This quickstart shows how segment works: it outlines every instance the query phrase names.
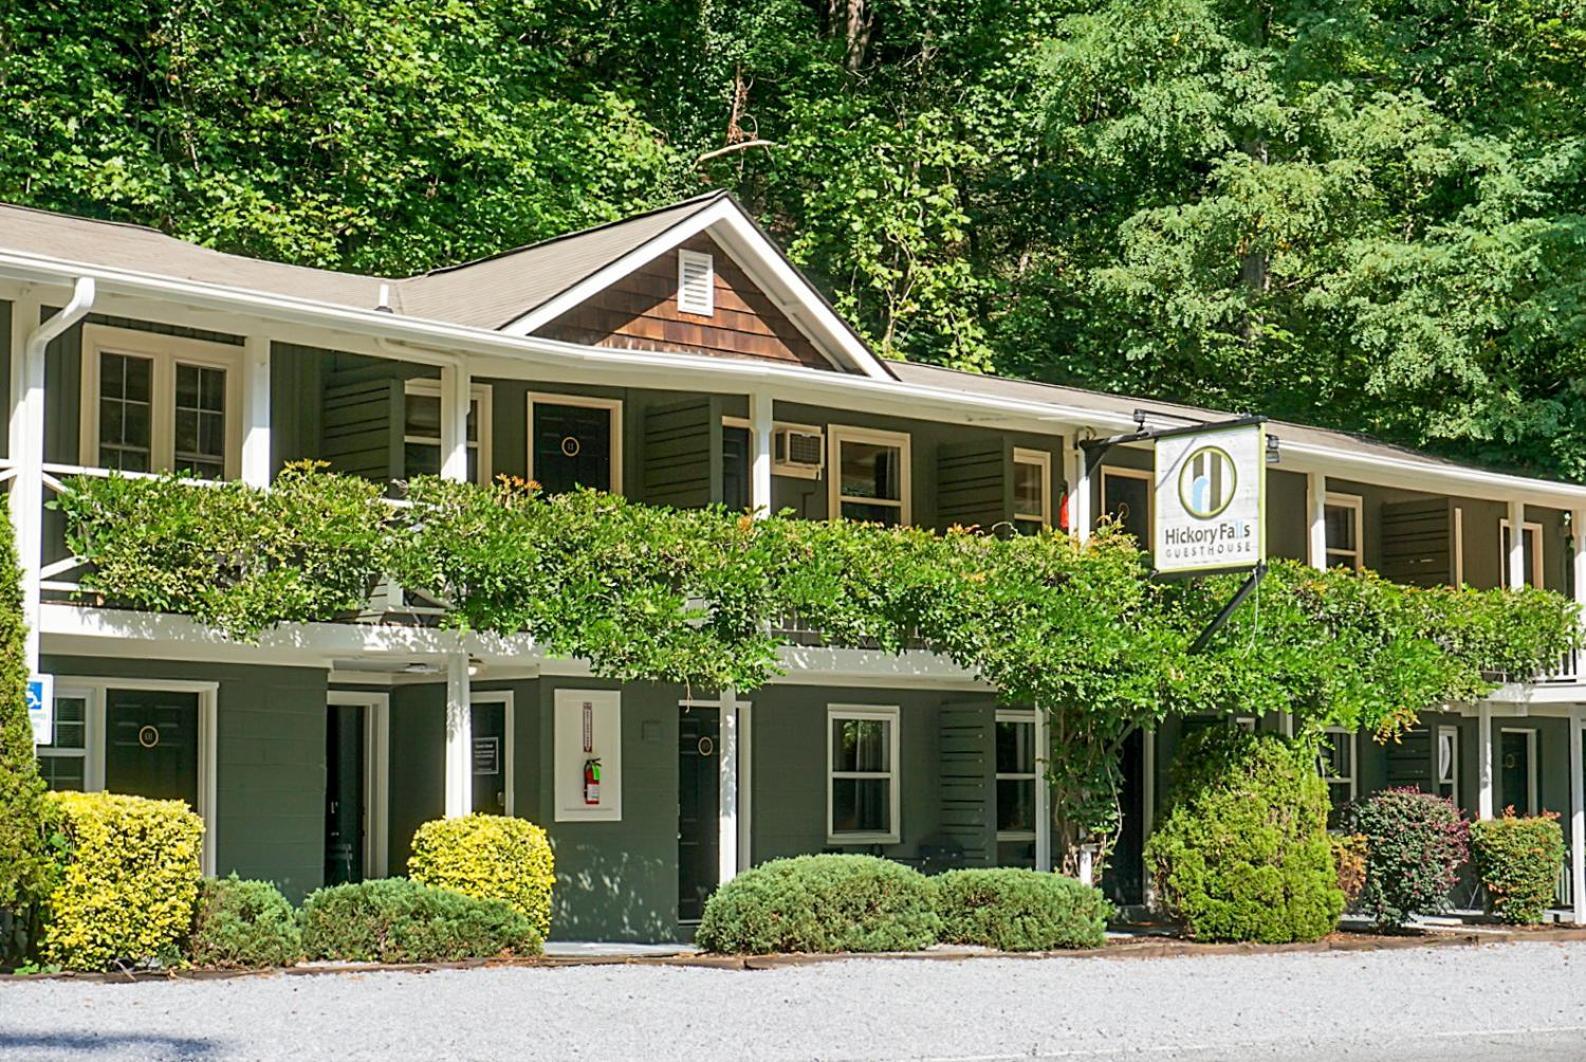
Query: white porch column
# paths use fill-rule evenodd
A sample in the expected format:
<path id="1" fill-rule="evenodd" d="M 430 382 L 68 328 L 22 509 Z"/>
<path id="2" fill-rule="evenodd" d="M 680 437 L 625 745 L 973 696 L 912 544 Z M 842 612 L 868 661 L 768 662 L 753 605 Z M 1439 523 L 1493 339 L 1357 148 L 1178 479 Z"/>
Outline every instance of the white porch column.
<path id="1" fill-rule="evenodd" d="M 1327 550 L 1325 513 L 1327 488 L 1325 475 L 1317 472 L 1307 473 L 1307 563 L 1314 568 L 1323 569 L 1327 567 Z"/>
<path id="2" fill-rule="evenodd" d="M 449 818 L 465 816 L 471 812 L 471 707 L 469 665 L 466 652 L 448 653 L 446 664 L 446 736 L 444 756 L 444 815 Z"/>
<path id="3" fill-rule="evenodd" d="M 442 367 L 441 380 L 441 477 L 465 482 L 468 478 L 467 423 L 471 400 L 471 382 L 469 373 L 462 364 Z"/>
<path id="4" fill-rule="evenodd" d="M 1050 734 L 1049 723 L 1045 709 L 1038 706 L 1035 711 L 1034 733 L 1035 745 L 1036 795 L 1035 820 L 1035 869 L 1046 873 L 1052 870 L 1052 818 L 1051 791 L 1048 772 Z"/>
<path id="5" fill-rule="evenodd" d="M 1507 513 L 1510 532 L 1509 548 L 1506 555 L 1507 585 L 1513 590 L 1527 585 L 1528 580 L 1525 564 L 1524 537 L 1524 515 L 1525 507 L 1523 502 L 1510 500 Z"/>
<path id="6" fill-rule="evenodd" d="M 751 445 L 751 487 L 750 494 L 751 508 L 758 518 L 772 513 L 772 474 L 774 402 L 770 395 L 752 393 L 749 398 Z"/>
<path id="7" fill-rule="evenodd" d="M 245 337 L 244 350 L 243 400 L 244 428 L 242 447 L 240 477 L 245 484 L 259 488 L 268 487 L 271 476 L 271 342 L 267 336 L 249 336 Z"/>
<path id="8" fill-rule="evenodd" d="M 1484 820 L 1493 818 L 1494 802 L 1494 789 L 1491 706 L 1487 701 L 1481 701 L 1478 708 L 1478 818 Z"/>
<path id="9" fill-rule="evenodd" d="M 737 697 L 735 688 L 730 686 L 722 691 L 719 710 L 720 736 L 718 847 L 719 857 L 718 880 L 724 884 L 736 876 L 739 864 L 738 842 L 739 838 L 739 754 Z"/>
<path id="10" fill-rule="evenodd" d="M 1583 753 L 1582 728 L 1586 723 L 1586 711 L 1580 706 L 1575 706 L 1570 710 L 1568 752 L 1570 760 L 1571 806 L 1569 845 L 1573 921 L 1578 924 L 1586 923 L 1586 782 L 1583 778 Z"/>
<path id="11" fill-rule="evenodd" d="M 1070 501 L 1071 534 L 1081 543 L 1088 541 L 1092 533 L 1094 521 L 1091 502 L 1092 488 L 1092 471 L 1085 449 L 1075 445 L 1075 476 Z"/>

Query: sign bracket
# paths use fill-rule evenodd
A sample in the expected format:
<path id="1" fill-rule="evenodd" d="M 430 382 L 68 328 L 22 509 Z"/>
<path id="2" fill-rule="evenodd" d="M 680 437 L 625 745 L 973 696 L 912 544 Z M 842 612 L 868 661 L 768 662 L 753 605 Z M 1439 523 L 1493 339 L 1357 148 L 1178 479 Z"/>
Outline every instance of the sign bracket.
<path id="1" fill-rule="evenodd" d="M 1246 598 L 1255 590 L 1268 570 L 1267 562 L 1263 561 L 1257 564 L 1248 577 L 1235 594 L 1223 607 L 1196 639 L 1189 651 L 1191 655 L 1197 655 L 1203 651 L 1217 631 L 1221 629 Z"/>

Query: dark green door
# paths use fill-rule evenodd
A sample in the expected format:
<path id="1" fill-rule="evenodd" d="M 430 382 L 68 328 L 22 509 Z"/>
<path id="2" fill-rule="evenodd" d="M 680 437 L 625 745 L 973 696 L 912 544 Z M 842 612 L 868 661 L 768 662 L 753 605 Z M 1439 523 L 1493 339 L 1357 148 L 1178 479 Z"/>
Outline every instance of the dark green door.
<path id="1" fill-rule="evenodd" d="M 696 921 L 701 918 L 704 904 L 719 883 L 719 839 L 720 775 L 719 756 L 720 722 L 719 709 L 691 707 L 682 711 L 679 730 L 678 873 L 679 921 Z"/>
<path id="2" fill-rule="evenodd" d="M 364 776 L 365 772 L 364 725 L 365 707 L 357 705 L 330 705 L 328 709 L 326 739 L 325 884 L 330 885 L 362 881 L 364 876 Z"/>
<path id="3" fill-rule="evenodd" d="M 612 409 L 535 401 L 533 408 L 533 477 L 541 486 L 546 495 L 564 493 L 579 486 L 604 491 L 611 491 L 612 433 Z"/>
<path id="4" fill-rule="evenodd" d="M 473 705 L 471 715 L 472 741 L 472 811 L 480 813 L 503 816 L 507 814 L 506 793 L 506 704 L 501 702 L 482 702 Z"/>
<path id="5" fill-rule="evenodd" d="M 1504 805 L 1513 807 L 1518 815 L 1535 815 L 1532 774 L 1530 731 L 1503 731 L 1500 736 L 1500 786 L 1499 797 Z"/>
<path id="6" fill-rule="evenodd" d="M 106 788 L 113 792 L 159 799 L 180 799 L 196 810 L 198 805 L 198 737 L 199 693 L 109 689 L 106 695 L 106 722 L 109 738 L 106 759 Z"/>

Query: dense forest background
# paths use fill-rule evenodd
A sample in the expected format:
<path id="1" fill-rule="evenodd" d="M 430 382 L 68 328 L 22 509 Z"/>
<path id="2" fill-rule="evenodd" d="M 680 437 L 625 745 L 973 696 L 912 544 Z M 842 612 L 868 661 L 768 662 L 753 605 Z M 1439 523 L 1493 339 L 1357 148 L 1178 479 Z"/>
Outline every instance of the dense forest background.
<path id="1" fill-rule="evenodd" d="M 1320 422 L 1495 463 L 1586 479 L 1586 18 L 1579 0 L 1303 0 L 1263 3 L 1163 0 L 26 0 L 0 6 L 0 200 L 151 224 L 219 248 L 306 264 L 398 275 L 468 259 L 713 188 L 730 187 L 880 349 L 897 356 Z"/>

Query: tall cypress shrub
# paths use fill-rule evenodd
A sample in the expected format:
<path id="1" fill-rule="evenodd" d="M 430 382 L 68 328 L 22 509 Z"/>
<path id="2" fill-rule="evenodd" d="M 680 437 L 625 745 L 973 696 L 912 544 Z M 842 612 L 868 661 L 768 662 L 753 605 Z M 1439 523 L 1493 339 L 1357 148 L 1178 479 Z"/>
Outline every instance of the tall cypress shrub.
<path id="1" fill-rule="evenodd" d="M 10 929 L 0 939 L 0 957 L 15 958 L 22 949 L 31 907 L 47 894 L 58 870 L 48 845 L 55 814 L 44 799 L 45 785 L 39 773 L 25 701 L 27 670 L 21 579 L 8 503 L 0 502 L 0 916 L 0 925 Z"/>

